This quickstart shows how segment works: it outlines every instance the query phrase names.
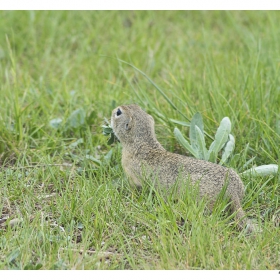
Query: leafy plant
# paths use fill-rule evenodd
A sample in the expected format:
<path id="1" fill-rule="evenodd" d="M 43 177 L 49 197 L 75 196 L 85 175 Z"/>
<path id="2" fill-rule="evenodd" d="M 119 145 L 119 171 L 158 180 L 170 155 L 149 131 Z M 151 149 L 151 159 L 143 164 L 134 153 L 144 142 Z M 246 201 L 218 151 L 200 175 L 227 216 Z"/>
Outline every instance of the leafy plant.
<path id="1" fill-rule="evenodd" d="M 234 150 L 235 144 L 235 140 L 234 135 L 230 134 L 231 130 L 231 123 L 228 117 L 223 118 L 218 128 L 213 141 L 208 150 L 207 151 L 204 133 L 204 129 L 203 120 L 201 115 L 198 111 L 193 117 L 191 121 L 189 133 L 190 143 L 186 140 L 178 128 L 174 128 L 174 134 L 178 142 L 186 149 L 196 158 L 206 160 L 217 164 L 219 152 L 223 150 L 221 159 L 219 163 L 221 165 L 225 163 Z"/>
<path id="2" fill-rule="evenodd" d="M 230 134 L 231 130 L 231 123 L 228 117 L 223 118 L 218 128 L 213 141 L 208 150 L 207 150 L 205 141 L 203 120 L 201 115 L 198 111 L 193 117 L 191 121 L 189 133 L 190 143 L 184 137 L 179 129 L 175 126 L 174 134 L 178 142 L 196 158 L 206 160 L 217 164 L 219 154 L 222 150 L 221 158 L 218 164 L 222 165 L 226 163 L 229 158 L 233 153 L 235 146 L 235 140 L 234 135 Z M 259 176 L 263 176 L 276 175 L 278 171 L 278 165 L 274 164 L 268 164 L 270 165 L 255 166 L 247 170 L 242 173 L 244 175 Z M 244 166 L 248 166 L 252 160 L 249 160 Z"/>
<path id="3" fill-rule="evenodd" d="M 56 129 L 62 129 L 66 131 L 72 129 L 74 129 L 79 128 L 85 125 L 87 121 L 86 117 L 86 113 L 84 109 L 80 108 L 71 113 L 69 117 L 67 118 L 65 122 L 61 118 L 57 118 L 50 120 L 49 124 L 51 128 Z M 62 127 L 63 123 L 65 124 L 64 127 Z"/>
<path id="4" fill-rule="evenodd" d="M 66 122 L 66 128 L 75 128 L 82 127 L 86 122 L 86 115 L 85 111 L 81 108 L 79 108 L 71 113 L 71 114 L 68 118 Z"/>
<path id="5" fill-rule="evenodd" d="M 113 144 L 116 139 L 116 136 L 115 136 L 112 128 L 109 121 L 105 118 L 105 121 L 106 125 L 102 125 L 103 133 L 103 135 L 108 136 L 110 136 L 107 143 L 109 145 Z"/>
<path id="6" fill-rule="evenodd" d="M 276 175 L 278 171 L 278 165 L 274 164 L 268 164 L 270 165 L 255 166 L 243 172 L 242 174 L 245 175 L 261 176 Z"/>

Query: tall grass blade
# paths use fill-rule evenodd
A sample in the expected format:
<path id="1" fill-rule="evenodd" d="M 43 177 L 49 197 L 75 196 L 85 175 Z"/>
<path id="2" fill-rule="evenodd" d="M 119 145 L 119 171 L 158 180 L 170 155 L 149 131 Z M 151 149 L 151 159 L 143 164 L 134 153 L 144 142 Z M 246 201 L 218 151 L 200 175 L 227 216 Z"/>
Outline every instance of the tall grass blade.
<path id="1" fill-rule="evenodd" d="M 190 121 L 175 105 L 161 89 L 155 84 L 151 78 L 142 71 L 132 64 L 121 59 L 117 58 L 118 61 L 128 65 L 144 76 L 159 92 L 164 98 L 171 106 L 174 110 L 175 110 L 186 119 L 189 121 Z"/>
<path id="2" fill-rule="evenodd" d="M 184 122 L 185 121 L 181 121 L 174 119 L 168 119 L 173 123 L 178 124 L 186 127 L 190 127 L 190 123 Z"/>

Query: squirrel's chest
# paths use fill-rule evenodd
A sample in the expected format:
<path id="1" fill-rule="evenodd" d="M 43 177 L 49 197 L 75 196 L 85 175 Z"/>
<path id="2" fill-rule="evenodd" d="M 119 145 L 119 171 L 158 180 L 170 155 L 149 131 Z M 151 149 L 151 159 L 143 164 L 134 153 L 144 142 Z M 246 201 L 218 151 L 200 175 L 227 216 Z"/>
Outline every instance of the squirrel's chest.
<path id="1" fill-rule="evenodd" d="M 134 158 L 131 154 L 124 151 L 122 153 L 122 166 L 127 176 L 131 183 L 135 184 L 137 186 L 141 186 L 141 179 L 142 181 L 141 174 L 141 163 L 138 159 Z"/>

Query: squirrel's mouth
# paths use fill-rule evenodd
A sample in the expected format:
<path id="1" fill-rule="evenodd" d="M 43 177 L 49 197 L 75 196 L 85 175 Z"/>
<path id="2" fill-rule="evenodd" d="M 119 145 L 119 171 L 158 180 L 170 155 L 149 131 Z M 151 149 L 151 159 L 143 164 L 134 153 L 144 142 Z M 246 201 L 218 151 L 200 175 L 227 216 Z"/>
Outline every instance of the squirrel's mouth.
<path id="1" fill-rule="evenodd" d="M 112 131 L 117 138 L 119 139 L 114 129 L 115 124 L 116 125 L 113 117 L 111 117 L 109 121 L 110 121 L 110 124 Z"/>
<path id="2" fill-rule="evenodd" d="M 112 129 L 114 132 L 113 126 L 114 128 L 114 121 L 112 117 L 111 117 L 109 121 Z"/>

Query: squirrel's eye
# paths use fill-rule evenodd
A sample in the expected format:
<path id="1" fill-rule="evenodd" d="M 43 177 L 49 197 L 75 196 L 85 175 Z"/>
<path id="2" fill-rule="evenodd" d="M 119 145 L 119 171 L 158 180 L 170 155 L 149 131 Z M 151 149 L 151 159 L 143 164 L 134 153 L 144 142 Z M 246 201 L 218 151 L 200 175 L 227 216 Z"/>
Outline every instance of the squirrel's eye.
<path id="1" fill-rule="evenodd" d="M 117 112 L 117 116 L 118 116 L 122 114 L 122 111 L 118 108 Z"/>

